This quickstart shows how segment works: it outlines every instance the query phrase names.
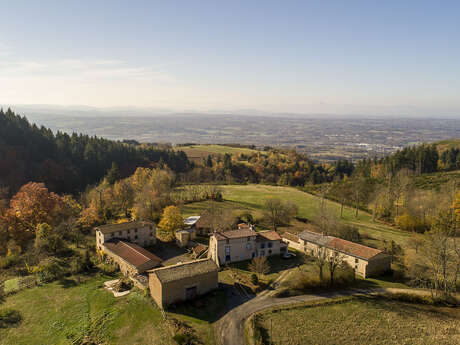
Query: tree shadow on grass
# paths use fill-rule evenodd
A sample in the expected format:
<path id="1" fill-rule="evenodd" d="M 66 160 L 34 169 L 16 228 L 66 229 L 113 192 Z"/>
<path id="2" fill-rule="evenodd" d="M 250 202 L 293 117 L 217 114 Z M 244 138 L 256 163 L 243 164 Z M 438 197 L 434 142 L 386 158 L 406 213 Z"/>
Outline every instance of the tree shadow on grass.
<path id="1" fill-rule="evenodd" d="M 77 286 L 78 284 L 75 280 L 66 278 L 62 278 L 64 279 L 59 280 L 59 285 L 64 288 L 69 288 Z"/>
<path id="2" fill-rule="evenodd" d="M 19 311 L 11 309 L 3 309 L 5 310 L 0 310 L 0 329 L 4 328 L 15 327 L 22 321 L 22 317 Z"/>

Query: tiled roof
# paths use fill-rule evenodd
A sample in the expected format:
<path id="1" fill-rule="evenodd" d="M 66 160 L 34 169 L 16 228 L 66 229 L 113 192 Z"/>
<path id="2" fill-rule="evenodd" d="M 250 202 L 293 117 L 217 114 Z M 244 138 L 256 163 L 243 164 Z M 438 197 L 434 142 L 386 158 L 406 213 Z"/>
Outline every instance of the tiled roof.
<path id="1" fill-rule="evenodd" d="M 137 268 L 145 264 L 150 262 L 153 268 L 163 260 L 152 253 L 141 247 L 135 244 L 123 241 L 119 241 L 115 243 L 111 242 L 105 242 L 104 245 L 107 249 L 127 262 Z"/>
<path id="2" fill-rule="evenodd" d="M 298 236 L 288 232 L 286 232 L 282 234 L 282 238 L 284 239 L 284 238 L 290 241 L 294 242 L 299 243 L 299 238 Z"/>
<path id="3" fill-rule="evenodd" d="M 315 243 L 323 246 L 328 244 L 328 242 L 334 237 L 328 236 L 306 230 L 299 234 L 299 238 L 308 242 Z"/>
<path id="4" fill-rule="evenodd" d="M 333 237 L 326 246 L 349 255 L 359 257 L 368 260 L 377 255 L 383 252 L 377 249 L 371 248 L 360 244 Z"/>
<path id="5" fill-rule="evenodd" d="M 238 238 L 242 238 L 252 236 L 256 236 L 257 234 L 255 231 L 249 228 L 245 228 L 245 229 L 234 230 L 223 232 L 218 232 L 214 233 L 215 238 L 218 240 L 234 239 Z"/>
<path id="6" fill-rule="evenodd" d="M 104 234 L 127 230 L 131 229 L 144 227 L 147 226 L 154 226 L 154 224 L 149 222 L 141 221 L 131 221 L 133 222 L 129 222 L 114 224 L 109 224 L 100 226 L 95 228 L 95 229 L 100 231 Z"/>
<path id="7" fill-rule="evenodd" d="M 269 231 L 265 231 L 257 232 L 257 237 L 262 239 L 263 240 L 267 240 L 272 241 L 281 240 L 281 238 L 279 234 L 276 231 L 272 230 L 267 230 Z"/>
<path id="8" fill-rule="evenodd" d="M 212 272 L 217 272 L 218 268 L 216 264 L 210 259 L 206 258 L 185 263 L 181 263 L 152 270 L 149 271 L 150 274 L 155 274 L 161 283 L 166 283 L 200 275 Z"/>

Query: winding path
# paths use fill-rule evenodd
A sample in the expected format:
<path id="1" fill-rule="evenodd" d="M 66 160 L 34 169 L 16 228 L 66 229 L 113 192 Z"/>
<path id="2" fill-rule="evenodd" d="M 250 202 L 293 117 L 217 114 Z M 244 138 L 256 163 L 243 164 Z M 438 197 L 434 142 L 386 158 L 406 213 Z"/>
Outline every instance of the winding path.
<path id="1" fill-rule="evenodd" d="M 222 345 L 244 345 L 244 323 L 247 318 L 253 314 L 267 308 L 305 302 L 310 302 L 338 297 L 389 292 L 387 293 L 408 292 L 415 293 L 421 295 L 429 294 L 428 291 L 405 289 L 384 288 L 380 289 L 356 290 L 329 292 L 321 294 L 310 294 L 284 298 L 279 298 L 271 297 L 272 293 L 263 293 L 231 310 L 214 324 L 216 340 L 217 344 Z"/>

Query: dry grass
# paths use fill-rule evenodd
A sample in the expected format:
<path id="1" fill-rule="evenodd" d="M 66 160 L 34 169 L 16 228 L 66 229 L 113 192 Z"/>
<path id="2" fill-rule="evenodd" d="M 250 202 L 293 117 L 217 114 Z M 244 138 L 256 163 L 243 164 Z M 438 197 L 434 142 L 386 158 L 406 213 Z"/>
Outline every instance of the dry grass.
<path id="1" fill-rule="evenodd" d="M 460 309 L 400 302 L 379 297 L 359 297 L 338 304 L 298 307 L 287 310 L 274 310 L 261 314 L 258 323 L 260 327 L 259 331 L 266 339 L 273 333 L 272 344 L 297 345 L 330 345 L 334 344 L 349 345 L 361 344 L 386 345 L 394 344 L 421 345 L 448 345 L 460 343 Z"/>

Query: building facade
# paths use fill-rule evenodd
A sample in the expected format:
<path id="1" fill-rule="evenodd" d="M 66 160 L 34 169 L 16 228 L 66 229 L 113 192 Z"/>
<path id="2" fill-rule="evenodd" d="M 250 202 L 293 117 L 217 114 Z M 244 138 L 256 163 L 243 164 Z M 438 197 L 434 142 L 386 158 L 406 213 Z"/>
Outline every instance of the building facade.
<path id="1" fill-rule="evenodd" d="M 112 241 L 122 240 L 137 244 L 142 247 L 146 247 L 156 243 L 156 228 L 154 223 L 143 221 L 135 221 L 131 222 L 127 222 L 118 224 L 109 224 L 100 226 L 95 228 L 96 236 L 96 244 L 99 251 L 103 249 L 104 243 Z"/>
<path id="2" fill-rule="evenodd" d="M 365 278 L 371 276 L 379 275 L 391 269 L 391 257 L 380 250 L 331 236 L 327 236 L 309 231 L 304 231 L 297 235 L 285 232 L 282 236 L 283 241 L 290 247 L 305 253 L 313 257 L 319 249 L 324 248 L 328 256 L 338 252 L 343 261 L 353 268 L 356 274 Z"/>
<path id="3" fill-rule="evenodd" d="M 208 256 L 219 266 L 229 263 L 253 259 L 252 258 L 275 255 L 279 255 L 287 251 L 287 246 L 282 240 L 279 234 L 275 231 L 266 231 L 256 232 L 250 227 L 244 227 L 240 226 L 240 229 L 230 231 L 213 233 L 210 237 Z"/>
<path id="4" fill-rule="evenodd" d="M 151 296 L 160 308 L 164 308 L 171 304 L 195 298 L 197 296 L 205 294 L 213 290 L 218 288 L 218 267 L 211 259 L 201 259 L 185 263 L 181 263 L 156 269 L 149 271 L 149 285 Z"/>

